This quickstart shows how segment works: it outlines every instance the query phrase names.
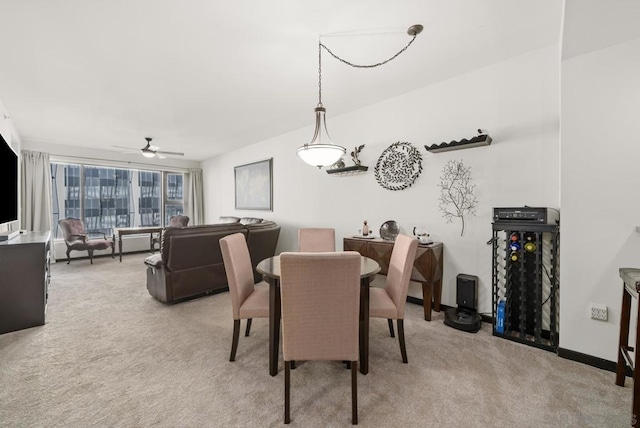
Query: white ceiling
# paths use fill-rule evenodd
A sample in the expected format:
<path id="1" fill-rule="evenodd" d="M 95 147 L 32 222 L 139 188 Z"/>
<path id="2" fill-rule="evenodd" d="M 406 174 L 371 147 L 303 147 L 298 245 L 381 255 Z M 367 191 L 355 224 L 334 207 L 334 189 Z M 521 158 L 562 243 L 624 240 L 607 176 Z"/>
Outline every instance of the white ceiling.
<path id="1" fill-rule="evenodd" d="M 375 63 L 390 57 L 410 40 L 405 30 L 412 24 L 424 24 L 425 30 L 405 53 L 386 65 L 373 69 L 353 69 L 323 53 L 323 101 L 329 118 L 531 50 L 559 43 L 563 2 L 556 0 L 368 0 L 303 2 L 299 0 L 266 1 L 172 0 L 122 0 L 100 1 L 74 0 L 0 0 L 0 97 L 23 140 L 112 149 L 112 145 L 142 148 L 146 136 L 154 137 L 153 143 L 163 150 L 185 152 L 185 159 L 200 160 L 313 124 L 313 110 L 317 102 L 318 37 L 337 54 L 353 62 Z"/>

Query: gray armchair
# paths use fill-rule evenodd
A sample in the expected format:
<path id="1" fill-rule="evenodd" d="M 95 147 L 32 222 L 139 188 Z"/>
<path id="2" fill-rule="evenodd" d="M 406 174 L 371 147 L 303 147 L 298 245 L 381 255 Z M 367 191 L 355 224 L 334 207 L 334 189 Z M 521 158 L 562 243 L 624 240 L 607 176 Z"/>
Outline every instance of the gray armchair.
<path id="1" fill-rule="evenodd" d="M 70 251 L 87 251 L 92 265 L 93 263 L 93 254 L 94 250 L 101 250 L 111 248 L 111 255 L 114 259 L 115 247 L 115 236 L 107 238 L 106 233 L 94 231 L 87 231 L 82 220 L 75 218 L 67 218 L 59 220 L 58 224 L 63 233 L 66 246 L 67 265 L 70 263 Z M 89 234 L 95 234 L 102 235 L 102 238 L 90 239 Z"/>

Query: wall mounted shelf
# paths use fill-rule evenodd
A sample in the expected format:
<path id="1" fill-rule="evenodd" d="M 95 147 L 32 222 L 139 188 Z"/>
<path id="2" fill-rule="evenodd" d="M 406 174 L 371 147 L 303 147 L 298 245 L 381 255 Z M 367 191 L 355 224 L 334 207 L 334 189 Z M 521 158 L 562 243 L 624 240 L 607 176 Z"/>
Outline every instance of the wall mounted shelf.
<path id="1" fill-rule="evenodd" d="M 366 172 L 368 170 L 368 166 L 356 165 L 346 167 L 330 169 L 326 170 L 327 173 L 336 176 L 352 175 Z"/>
<path id="2" fill-rule="evenodd" d="M 425 145 L 425 149 L 430 152 L 435 153 L 468 148 L 475 147 L 486 146 L 491 144 L 492 138 L 487 134 L 483 134 L 472 138 L 468 140 L 467 139 L 463 139 L 459 141 L 452 141 L 449 143 L 444 142 L 438 145 L 434 144 L 430 146 Z"/>

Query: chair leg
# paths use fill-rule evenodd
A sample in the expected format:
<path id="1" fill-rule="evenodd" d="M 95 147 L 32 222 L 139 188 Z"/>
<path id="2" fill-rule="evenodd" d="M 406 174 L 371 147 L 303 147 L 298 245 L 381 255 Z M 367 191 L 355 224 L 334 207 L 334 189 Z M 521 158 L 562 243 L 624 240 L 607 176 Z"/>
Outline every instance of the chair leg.
<path id="1" fill-rule="evenodd" d="M 352 425 L 358 425 L 357 404 L 357 361 L 353 361 L 351 364 L 352 391 Z"/>
<path id="2" fill-rule="evenodd" d="M 390 334 L 390 335 L 393 339 L 395 336 L 394 332 L 393 321 L 392 319 L 388 319 L 388 323 Z"/>
<path id="3" fill-rule="evenodd" d="M 292 360 L 291 363 L 291 369 L 294 370 L 296 369 L 296 364 L 295 360 Z"/>
<path id="4" fill-rule="evenodd" d="M 67 260 L 67 264 L 70 264 L 70 250 L 67 250 L 66 252 Z"/>
<path id="5" fill-rule="evenodd" d="M 404 331 L 403 320 L 398 318 L 397 323 L 398 335 L 402 357 L 403 363 L 408 363 L 405 341 Z"/>
<path id="6" fill-rule="evenodd" d="M 93 250 L 88 250 L 89 255 L 90 259 L 90 263 L 93 264 Z"/>
<path id="7" fill-rule="evenodd" d="M 230 356 L 230 360 L 228 360 L 232 362 L 235 361 L 235 357 L 238 345 L 240 328 L 240 320 L 238 319 L 239 320 L 234 320 L 233 337 L 232 342 L 232 347 Z"/>
<path id="8" fill-rule="evenodd" d="M 285 404 L 284 423 L 289 425 L 290 421 L 290 370 L 291 366 L 289 361 L 285 361 Z"/>
<path id="9" fill-rule="evenodd" d="M 248 337 L 250 334 L 250 332 L 252 320 L 250 317 L 249 319 L 247 319 L 245 335 L 245 337 Z"/>

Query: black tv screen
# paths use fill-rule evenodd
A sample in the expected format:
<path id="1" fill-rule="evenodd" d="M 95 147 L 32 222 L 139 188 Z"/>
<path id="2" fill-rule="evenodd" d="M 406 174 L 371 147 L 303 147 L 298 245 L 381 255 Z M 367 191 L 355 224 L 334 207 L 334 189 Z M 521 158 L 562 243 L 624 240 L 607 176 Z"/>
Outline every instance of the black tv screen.
<path id="1" fill-rule="evenodd" d="M 2 197 L 3 201 L 0 205 L 0 224 L 9 222 L 16 221 L 18 217 L 18 156 L 0 134 L 0 180 L 2 191 Z"/>

